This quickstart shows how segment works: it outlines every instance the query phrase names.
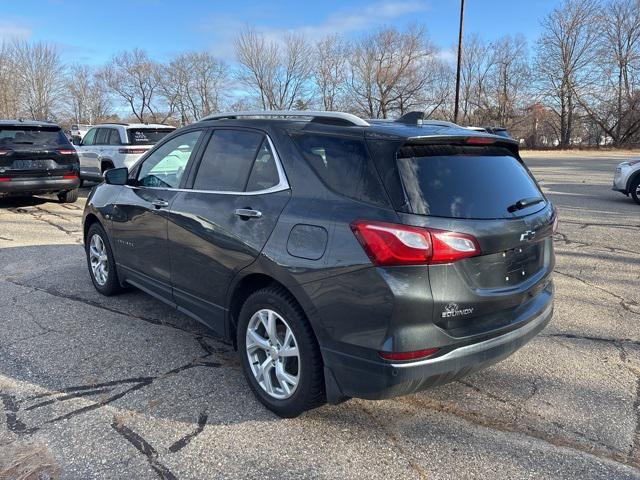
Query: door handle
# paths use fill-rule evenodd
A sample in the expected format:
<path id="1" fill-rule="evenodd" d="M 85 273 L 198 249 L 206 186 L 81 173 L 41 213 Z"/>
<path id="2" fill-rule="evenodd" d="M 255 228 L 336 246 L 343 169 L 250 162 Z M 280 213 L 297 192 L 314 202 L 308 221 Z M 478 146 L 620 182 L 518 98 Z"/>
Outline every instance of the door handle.
<path id="1" fill-rule="evenodd" d="M 165 208 L 169 206 L 169 203 L 166 201 L 162 200 L 158 199 L 160 200 L 155 200 L 151 202 L 155 207 L 156 209 Z"/>
<path id="2" fill-rule="evenodd" d="M 235 214 L 245 219 L 254 218 L 260 218 L 263 214 L 259 211 L 247 208 L 243 208 L 245 209 L 237 209 L 235 210 Z"/>

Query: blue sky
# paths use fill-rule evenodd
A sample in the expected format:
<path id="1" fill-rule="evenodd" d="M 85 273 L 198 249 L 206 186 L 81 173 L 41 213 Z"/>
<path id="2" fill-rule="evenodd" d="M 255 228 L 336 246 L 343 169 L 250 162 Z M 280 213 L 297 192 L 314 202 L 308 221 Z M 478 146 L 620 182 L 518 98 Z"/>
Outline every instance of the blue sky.
<path id="1" fill-rule="evenodd" d="M 172 1 L 152 0 L 67 1 L 63 0 L 0 0 L 0 38 L 17 37 L 54 43 L 60 47 L 65 61 L 100 64 L 121 50 L 137 47 L 147 50 L 155 59 L 165 60 L 177 53 L 189 50 L 209 50 L 223 58 L 230 59 L 233 54 L 232 40 L 239 28 L 248 23 L 270 35 L 278 36 L 286 31 L 302 32 L 314 39 L 330 33 L 339 33 L 348 38 L 354 38 L 369 30 L 381 26 L 402 26 L 411 23 L 425 24 L 432 40 L 440 47 L 448 49 L 456 42 L 459 0 L 352 0 L 348 1 L 326 0 L 319 1 L 193 0 Z M 557 5 L 558 0 L 466 0 L 465 32 L 475 32 L 489 40 L 508 34 L 522 34 L 532 42 L 539 32 L 539 20 Z"/>

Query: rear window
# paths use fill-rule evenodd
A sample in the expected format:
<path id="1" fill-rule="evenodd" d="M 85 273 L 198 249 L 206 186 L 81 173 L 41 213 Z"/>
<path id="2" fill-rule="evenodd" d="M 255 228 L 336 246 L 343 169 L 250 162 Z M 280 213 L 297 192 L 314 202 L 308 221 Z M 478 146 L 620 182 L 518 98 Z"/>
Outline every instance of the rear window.
<path id="1" fill-rule="evenodd" d="M 133 128 L 127 130 L 129 144 L 138 145 L 152 145 L 156 143 L 174 130 L 170 128 Z"/>
<path id="2" fill-rule="evenodd" d="M 398 168 L 412 212 L 418 214 L 452 218 L 483 219 L 512 218 L 529 214 L 544 208 L 545 200 L 521 209 L 514 209 L 513 205 L 520 200 L 544 198 L 527 169 L 506 149 L 494 147 L 460 147 L 411 145 L 401 147 L 398 156 Z"/>
<path id="3" fill-rule="evenodd" d="M 323 182 L 335 192 L 357 200 L 370 203 L 387 204 L 379 178 L 370 161 L 369 156 L 364 140 L 353 138 L 341 137 L 313 134 L 297 134 L 292 137 L 307 161 Z"/>
<path id="4" fill-rule="evenodd" d="M 45 148 L 68 147 L 70 144 L 67 138 L 59 127 L 2 126 L 0 129 L 0 148 L 9 148 L 15 150 L 37 148 Z"/>

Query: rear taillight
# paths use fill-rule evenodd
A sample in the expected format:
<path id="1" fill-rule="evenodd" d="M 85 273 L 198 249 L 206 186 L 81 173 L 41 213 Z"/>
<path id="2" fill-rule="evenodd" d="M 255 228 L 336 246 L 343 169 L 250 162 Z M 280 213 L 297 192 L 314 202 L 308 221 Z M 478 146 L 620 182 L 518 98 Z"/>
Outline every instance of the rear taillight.
<path id="1" fill-rule="evenodd" d="M 431 356 L 438 352 L 439 348 L 430 348 L 416 351 L 404 352 L 379 352 L 380 357 L 386 360 L 400 361 L 417 360 L 426 358 Z"/>
<path id="2" fill-rule="evenodd" d="M 449 263 L 480 254 L 480 248 L 476 239 L 470 235 L 455 232 L 389 223 L 368 221 L 354 221 L 351 225 L 351 229 L 373 263 L 380 266 L 434 264 Z"/>
<path id="3" fill-rule="evenodd" d="M 7 182 L 11 181 L 11 178 L 9 177 L 0 177 L 0 182 Z"/>
<path id="4" fill-rule="evenodd" d="M 122 154 L 141 154 L 145 153 L 148 149 L 149 148 L 120 148 L 119 147 L 118 152 Z"/>
<path id="5" fill-rule="evenodd" d="M 73 149 L 58 149 L 57 152 L 58 154 L 63 155 L 71 155 L 76 153 L 77 152 Z"/>
<path id="6" fill-rule="evenodd" d="M 67 175 L 63 175 L 63 179 L 77 179 L 78 177 L 78 175 L 76 174 L 65 174 Z"/>
<path id="7" fill-rule="evenodd" d="M 4 150 L 0 149 L 0 156 L 4 156 L 8 155 L 12 153 L 12 150 Z"/>

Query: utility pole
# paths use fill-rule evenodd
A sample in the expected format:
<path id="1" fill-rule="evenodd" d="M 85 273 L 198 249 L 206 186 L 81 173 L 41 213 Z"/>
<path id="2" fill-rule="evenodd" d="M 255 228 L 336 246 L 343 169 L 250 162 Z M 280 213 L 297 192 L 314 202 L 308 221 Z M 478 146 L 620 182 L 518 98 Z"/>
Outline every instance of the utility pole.
<path id="1" fill-rule="evenodd" d="M 459 109 L 460 74 L 462 54 L 463 40 L 463 28 L 464 10 L 465 0 L 461 0 L 458 44 L 457 60 L 456 83 L 455 95 L 454 118 L 454 123 L 458 123 Z"/>

